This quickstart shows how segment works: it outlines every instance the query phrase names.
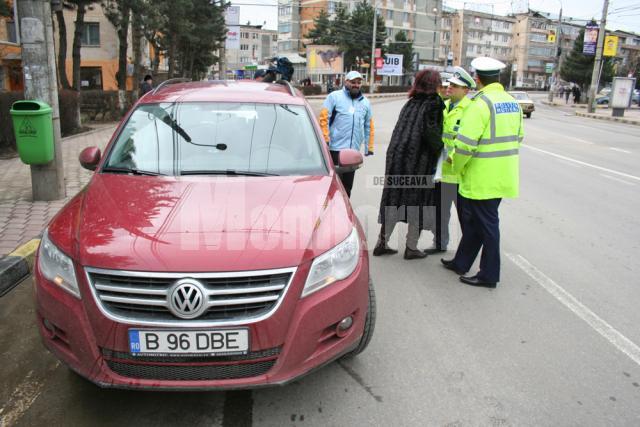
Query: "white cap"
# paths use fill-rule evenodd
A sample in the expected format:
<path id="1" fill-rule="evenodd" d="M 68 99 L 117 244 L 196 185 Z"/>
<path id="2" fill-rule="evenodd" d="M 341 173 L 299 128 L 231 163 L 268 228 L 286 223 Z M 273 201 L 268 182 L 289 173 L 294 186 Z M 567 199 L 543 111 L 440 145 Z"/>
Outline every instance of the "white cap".
<path id="1" fill-rule="evenodd" d="M 358 79 L 363 79 L 363 76 L 357 71 L 350 71 L 350 72 L 346 74 L 345 79 L 350 81 L 351 80 Z"/>
<path id="2" fill-rule="evenodd" d="M 468 73 L 461 67 L 455 67 L 454 70 L 453 77 L 449 78 L 448 81 L 458 86 L 468 87 L 469 88 L 474 89 L 476 86 L 475 82 L 469 73 Z"/>
<path id="3" fill-rule="evenodd" d="M 493 58 L 487 57 L 480 57 L 475 59 L 471 61 L 471 66 L 479 75 L 488 76 L 495 76 L 499 75 L 500 71 L 507 66 L 503 63 Z"/>
<path id="4" fill-rule="evenodd" d="M 444 81 L 443 83 L 442 81 L 442 86 L 445 87 L 449 87 L 450 84 L 449 81 Z"/>

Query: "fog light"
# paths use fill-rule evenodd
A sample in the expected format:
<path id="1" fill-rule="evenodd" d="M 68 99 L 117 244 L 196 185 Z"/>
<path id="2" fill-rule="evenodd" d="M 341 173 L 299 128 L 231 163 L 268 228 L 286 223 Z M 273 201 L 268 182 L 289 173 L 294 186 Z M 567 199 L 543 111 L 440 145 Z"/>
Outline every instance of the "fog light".
<path id="1" fill-rule="evenodd" d="M 352 316 L 348 316 L 340 321 L 338 325 L 338 331 L 345 331 L 349 329 L 353 324 L 353 320 Z"/>

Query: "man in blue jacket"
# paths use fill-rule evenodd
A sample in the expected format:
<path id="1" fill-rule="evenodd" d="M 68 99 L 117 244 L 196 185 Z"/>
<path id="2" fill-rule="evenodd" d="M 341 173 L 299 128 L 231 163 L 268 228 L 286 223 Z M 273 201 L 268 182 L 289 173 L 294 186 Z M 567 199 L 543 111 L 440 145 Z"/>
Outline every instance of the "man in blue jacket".
<path id="1" fill-rule="evenodd" d="M 325 141 L 329 144 L 329 148 L 334 164 L 338 164 L 340 150 L 349 149 L 360 150 L 363 144 L 366 157 L 373 154 L 374 127 L 370 102 L 361 92 L 362 76 L 358 71 L 350 71 L 345 77 L 344 89 L 331 92 L 324 101 L 319 120 L 321 125 Z M 354 179 L 355 172 L 341 173 L 340 178 L 347 193 L 350 197 Z"/>

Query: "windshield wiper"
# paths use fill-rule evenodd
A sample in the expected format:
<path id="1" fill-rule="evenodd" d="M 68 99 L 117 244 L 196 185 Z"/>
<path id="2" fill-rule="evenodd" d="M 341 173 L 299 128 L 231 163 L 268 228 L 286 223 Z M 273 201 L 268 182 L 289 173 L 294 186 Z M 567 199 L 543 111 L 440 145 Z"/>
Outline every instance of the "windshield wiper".
<path id="1" fill-rule="evenodd" d="M 150 111 L 153 115 L 157 117 L 163 122 L 169 126 L 180 135 L 184 139 L 188 142 L 192 141 L 191 137 L 185 131 L 163 108 L 158 106 L 153 106 L 156 108 L 151 108 Z"/>
<path id="2" fill-rule="evenodd" d="M 119 167 L 104 167 L 101 172 L 107 172 L 127 174 L 137 175 L 158 176 L 163 176 L 166 175 L 161 173 L 155 172 L 142 170 L 129 168 Z"/>
<path id="3" fill-rule="evenodd" d="M 184 170 L 180 172 L 180 175 L 216 175 L 239 176 L 278 176 L 278 174 L 258 172 L 247 171 L 229 170 Z"/>
<path id="4" fill-rule="evenodd" d="M 300 114 L 290 109 L 288 105 L 284 104 L 279 104 L 280 107 L 291 113 L 295 115 L 299 115 Z"/>

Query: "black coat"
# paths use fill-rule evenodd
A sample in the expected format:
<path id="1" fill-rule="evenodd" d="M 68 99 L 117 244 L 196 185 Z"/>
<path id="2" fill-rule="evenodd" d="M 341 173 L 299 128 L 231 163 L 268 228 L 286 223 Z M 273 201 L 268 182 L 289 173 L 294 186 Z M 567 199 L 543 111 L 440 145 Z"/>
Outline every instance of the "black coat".
<path id="1" fill-rule="evenodd" d="M 435 191 L 433 187 L 433 177 L 443 145 L 442 138 L 444 103 L 438 94 L 418 95 L 412 98 L 404 105 L 394 129 L 386 155 L 385 184 L 380 205 L 379 222 L 389 228 L 397 222 L 418 221 L 421 229 L 435 230 Z M 418 186 L 396 185 L 405 183 L 393 181 L 396 176 L 404 176 L 423 177 Z M 425 181 L 429 182 L 429 188 L 425 188 Z"/>

